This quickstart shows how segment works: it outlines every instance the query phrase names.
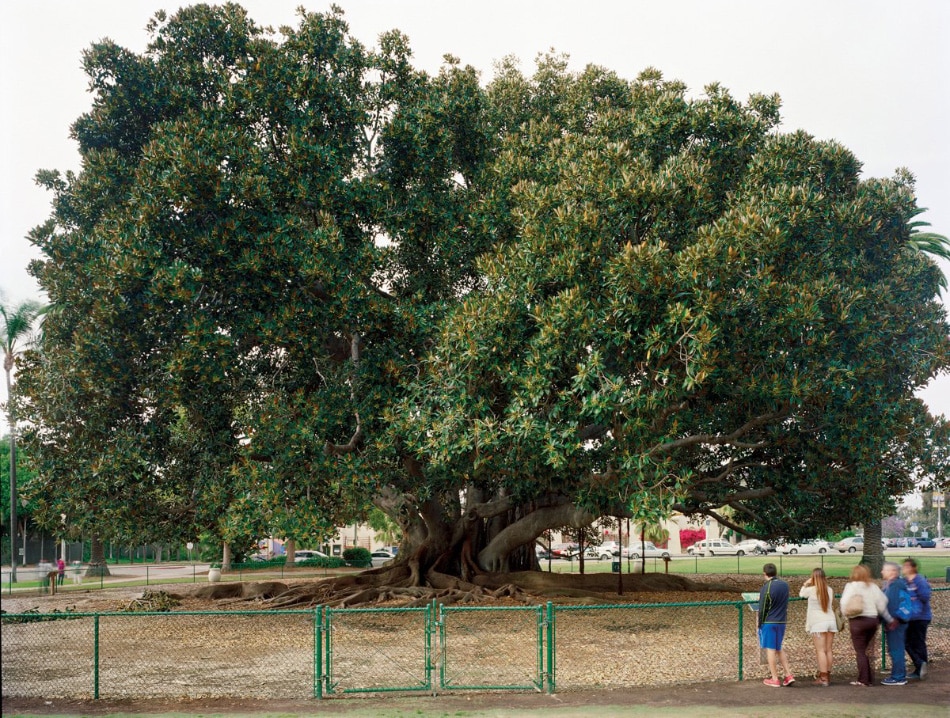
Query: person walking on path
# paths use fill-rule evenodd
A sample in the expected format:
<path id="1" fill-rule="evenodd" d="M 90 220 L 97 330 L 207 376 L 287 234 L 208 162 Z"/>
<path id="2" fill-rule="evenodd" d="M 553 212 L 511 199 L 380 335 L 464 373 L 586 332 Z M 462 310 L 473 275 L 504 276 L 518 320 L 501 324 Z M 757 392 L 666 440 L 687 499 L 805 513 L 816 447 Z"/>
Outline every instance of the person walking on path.
<path id="1" fill-rule="evenodd" d="M 910 595 L 912 608 L 912 614 L 906 630 L 905 642 L 906 650 L 914 665 L 915 669 L 913 673 L 909 674 L 908 679 L 924 680 L 928 670 L 928 654 L 926 642 L 928 627 L 932 619 L 931 599 L 931 587 L 925 578 L 917 572 L 918 566 L 916 560 L 912 558 L 906 558 L 903 563 L 902 571 L 907 590 Z"/>
<path id="2" fill-rule="evenodd" d="M 849 580 L 842 593 L 841 604 L 843 612 L 849 619 L 850 633 L 855 652 L 859 678 L 850 685 L 861 686 L 872 686 L 874 681 L 874 671 L 870 653 L 872 649 L 880 617 L 884 617 L 889 630 L 895 622 L 887 608 L 887 599 L 882 591 L 871 579 L 870 571 L 866 565 L 858 564 L 852 569 Z"/>
<path id="3" fill-rule="evenodd" d="M 893 628 L 885 631 L 887 650 L 891 660 L 891 675 L 880 682 L 884 685 L 892 686 L 907 685 L 906 675 L 905 638 L 908 624 L 899 618 L 902 595 L 907 593 L 905 581 L 900 577 L 900 567 L 894 562 L 885 562 L 882 568 L 882 577 L 884 581 L 882 589 L 887 599 L 887 608 L 889 613 L 897 619 Z"/>
<path id="4" fill-rule="evenodd" d="M 833 609 L 833 589 L 828 585 L 824 571 L 820 568 L 815 568 L 800 590 L 800 597 L 807 598 L 806 630 L 812 637 L 816 651 L 818 668 L 815 684 L 826 687 L 830 684 L 830 674 L 833 661 L 833 645 L 834 637 L 838 630 L 836 618 Z"/>
<path id="5" fill-rule="evenodd" d="M 786 582 L 778 578 L 776 566 L 767 562 L 763 567 L 763 573 L 766 581 L 760 591 L 758 621 L 758 630 L 760 646 L 766 650 L 771 677 L 764 680 L 764 684 L 771 687 L 790 686 L 795 680 L 790 668 L 786 654 L 782 647 L 787 621 L 787 610 L 789 599 L 789 587 Z M 780 680 L 777 668 L 780 663 L 784 672 L 784 678 Z"/>
<path id="6" fill-rule="evenodd" d="M 65 562 L 63 558 L 59 558 L 57 561 L 57 581 L 59 586 L 63 585 L 65 576 L 66 567 Z"/>

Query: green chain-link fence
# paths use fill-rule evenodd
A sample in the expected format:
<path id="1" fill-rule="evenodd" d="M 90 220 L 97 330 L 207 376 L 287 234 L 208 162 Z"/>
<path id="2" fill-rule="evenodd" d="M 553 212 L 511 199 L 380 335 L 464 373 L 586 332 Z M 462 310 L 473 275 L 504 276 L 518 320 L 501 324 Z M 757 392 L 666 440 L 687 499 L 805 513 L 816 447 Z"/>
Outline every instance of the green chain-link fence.
<path id="1" fill-rule="evenodd" d="M 545 630 L 545 607 L 451 607 L 442 608 L 439 622 L 440 652 L 440 687 L 444 689 L 543 689 Z"/>
<path id="2" fill-rule="evenodd" d="M 3 614 L 2 619 L 2 696 L 84 699 L 91 698 L 176 698 L 225 697 L 289 699 L 360 692 L 410 691 L 429 692 L 474 689 L 517 689 L 547 691 L 738 680 L 765 676 L 757 643 L 755 615 L 744 602 L 700 602 L 672 604 L 631 604 L 598 606 L 444 607 L 433 604 L 419 608 L 381 609 L 318 609 L 314 611 L 239 612 Z M 815 670 L 814 647 L 804 629 L 806 602 L 796 598 L 791 604 L 785 645 L 794 671 L 803 677 Z M 936 667 L 950 665 L 950 588 L 935 588 L 932 595 L 933 619 L 928 634 L 929 657 Z M 856 667 L 847 631 L 835 639 L 834 677 L 855 675 Z"/>
<path id="3" fill-rule="evenodd" d="M 429 605 L 420 608 L 366 609 L 327 609 L 317 613 L 322 614 L 323 660 L 317 668 L 317 696 L 327 693 L 384 692 L 399 691 L 430 691 L 432 683 L 433 607 Z"/>
<path id="4" fill-rule="evenodd" d="M 51 593 L 84 593 L 88 591 L 128 587 L 208 582 L 209 564 L 165 564 L 109 565 L 110 575 L 86 576 L 86 566 L 74 563 L 67 566 L 65 575 L 61 583 L 51 587 L 49 579 L 50 569 L 28 568 L 17 568 L 17 582 L 12 581 L 12 573 L 3 574 L 2 593 L 9 596 L 47 595 Z M 219 582 L 239 582 L 251 580 L 277 580 L 335 576 L 349 570 L 312 565 L 270 566 L 263 564 L 248 563 L 233 565 L 231 569 L 220 574 Z"/>

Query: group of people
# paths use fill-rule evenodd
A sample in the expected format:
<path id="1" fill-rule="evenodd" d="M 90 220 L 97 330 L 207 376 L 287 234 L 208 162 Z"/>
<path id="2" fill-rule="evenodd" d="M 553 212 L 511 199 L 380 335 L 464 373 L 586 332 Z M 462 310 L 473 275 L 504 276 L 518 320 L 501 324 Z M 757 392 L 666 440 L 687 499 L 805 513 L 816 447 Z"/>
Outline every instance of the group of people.
<path id="1" fill-rule="evenodd" d="M 823 570 L 817 567 L 801 588 L 800 596 L 807 599 L 806 631 L 813 637 L 817 660 L 816 685 L 830 686 L 833 658 L 833 637 L 847 623 L 856 657 L 858 676 L 850 685 L 872 686 L 875 678 L 871 654 L 878 626 L 883 624 L 891 669 L 890 675 L 881 681 L 882 685 L 905 685 L 908 680 L 922 680 L 927 676 L 928 662 L 926 637 L 932 614 L 930 602 L 931 590 L 926 578 L 919 574 L 917 562 L 912 558 L 906 558 L 902 567 L 887 561 L 882 570 L 882 587 L 875 583 L 867 566 L 860 564 L 854 567 L 840 598 L 840 609 L 834 608 L 834 593 Z M 765 652 L 771 676 L 763 681 L 769 687 L 789 686 L 795 682 L 783 645 L 789 599 L 789 584 L 777 577 L 776 565 L 768 562 L 763 568 L 765 583 L 760 591 L 758 618 L 759 642 Z M 906 656 L 910 657 L 915 670 L 908 674 Z"/>

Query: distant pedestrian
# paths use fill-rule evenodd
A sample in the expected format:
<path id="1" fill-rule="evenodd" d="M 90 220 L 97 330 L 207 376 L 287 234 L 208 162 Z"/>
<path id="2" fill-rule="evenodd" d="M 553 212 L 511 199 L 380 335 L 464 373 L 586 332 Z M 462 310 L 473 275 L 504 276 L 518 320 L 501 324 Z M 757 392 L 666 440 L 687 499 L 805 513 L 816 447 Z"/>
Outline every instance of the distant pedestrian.
<path id="1" fill-rule="evenodd" d="M 57 581 L 58 585 L 63 585 L 65 576 L 66 568 L 65 562 L 63 558 L 59 558 L 57 561 Z"/>
<path id="2" fill-rule="evenodd" d="M 852 569 L 849 581 L 842 592 L 841 601 L 842 610 L 849 620 L 850 635 L 855 652 L 858 674 L 857 680 L 850 683 L 856 686 L 872 686 L 874 681 L 873 663 L 870 656 L 880 617 L 884 617 L 889 629 L 895 621 L 887 609 L 887 599 L 879 587 L 872 581 L 870 571 L 866 565 L 858 564 Z"/>
<path id="3" fill-rule="evenodd" d="M 778 578 L 776 566 L 767 562 L 763 567 L 763 573 L 766 581 L 760 591 L 758 619 L 758 630 L 760 646 L 766 650 L 771 677 L 764 680 L 764 684 L 771 687 L 788 686 L 795 682 L 785 652 L 782 647 L 787 621 L 787 610 L 789 599 L 789 587 L 786 582 Z M 779 662 L 784 672 L 784 678 L 779 678 L 778 669 Z"/>
<path id="4" fill-rule="evenodd" d="M 882 589 L 887 599 L 888 612 L 897 619 L 892 628 L 885 630 L 885 635 L 888 655 L 891 659 L 891 675 L 881 681 L 882 685 L 895 686 L 907 684 L 906 675 L 905 640 L 908 623 L 900 619 L 900 609 L 902 594 L 905 598 L 907 593 L 905 581 L 900 577 L 900 566 L 892 562 L 885 562 L 882 568 L 882 574 L 883 582 Z"/>
<path id="5" fill-rule="evenodd" d="M 828 585 L 824 571 L 820 568 L 814 568 L 810 577 L 800 590 L 800 596 L 807 599 L 806 630 L 812 637 L 816 651 L 818 670 L 815 684 L 827 687 L 830 683 L 830 676 L 833 660 L 833 639 L 838 630 L 837 622 L 833 609 L 834 590 Z"/>
<path id="6" fill-rule="evenodd" d="M 916 560 L 912 558 L 906 558 L 903 563 L 902 573 L 911 599 L 912 613 L 907 629 L 905 640 L 906 650 L 914 665 L 915 669 L 907 678 L 921 680 L 925 679 L 928 669 L 928 654 L 926 642 L 928 627 L 932 619 L 932 612 L 930 600 L 931 594 L 931 588 L 925 578 L 917 572 L 918 566 Z"/>

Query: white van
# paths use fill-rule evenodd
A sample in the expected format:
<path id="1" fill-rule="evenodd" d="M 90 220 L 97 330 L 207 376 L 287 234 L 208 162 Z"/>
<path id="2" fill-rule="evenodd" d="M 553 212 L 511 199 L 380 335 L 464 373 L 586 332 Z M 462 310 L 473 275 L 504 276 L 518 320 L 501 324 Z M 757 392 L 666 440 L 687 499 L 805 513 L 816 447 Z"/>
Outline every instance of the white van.
<path id="1" fill-rule="evenodd" d="M 688 549 L 688 553 L 695 555 L 709 556 L 720 555 L 737 555 L 740 549 L 735 545 L 723 539 L 705 539 L 696 543 Z"/>

